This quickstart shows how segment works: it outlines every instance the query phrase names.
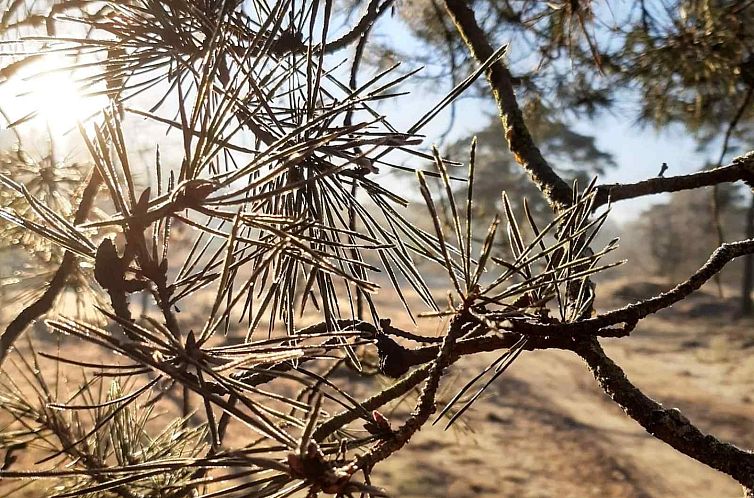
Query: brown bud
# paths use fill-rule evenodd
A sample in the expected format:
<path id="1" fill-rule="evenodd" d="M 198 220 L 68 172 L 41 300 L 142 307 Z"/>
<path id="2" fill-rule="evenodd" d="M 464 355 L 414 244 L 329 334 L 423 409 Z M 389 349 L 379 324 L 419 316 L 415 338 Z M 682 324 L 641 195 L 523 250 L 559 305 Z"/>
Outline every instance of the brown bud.
<path id="1" fill-rule="evenodd" d="M 208 196 L 214 192 L 217 186 L 214 182 L 206 179 L 193 179 L 185 181 L 178 185 L 172 196 L 172 201 L 178 209 L 182 209 L 199 206 Z"/>

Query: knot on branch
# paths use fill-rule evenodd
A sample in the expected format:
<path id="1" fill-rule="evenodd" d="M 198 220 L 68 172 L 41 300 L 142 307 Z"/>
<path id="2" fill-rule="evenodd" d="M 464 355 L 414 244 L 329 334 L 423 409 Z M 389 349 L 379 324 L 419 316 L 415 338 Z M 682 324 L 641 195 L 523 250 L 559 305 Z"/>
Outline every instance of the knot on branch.
<path id="1" fill-rule="evenodd" d="M 659 409 L 652 412 L 651 417 L 651 423 L 664 428 L 672 428 L 673 431 L 680 436 L 684 436 L 689 433 L 696 432 L 688 418 L 686 418 L 678 408 L 671 408 L 669 409 Z M 649 429 L 652 430 L 651 426 Z"/>
<path id="2" fill-rule="evenodd" d="M 304 42 L 303 33 L 295 30 L 292 26 L 288 29 L 281 31 L 277 38 L 271 41 L 270 52 L 279 57 L 283 56 L 289 53 L 301 53 L 306 51 L 307 47 L 306 43 Z"/>
<path id="3" fill-rule="evenodd" d="M 754 190 L 754 151 L 750 151 L 733 159 L 732 164 L 742 169 L 743 174 L 741 175 L 744 182 L 750 189 Z"/>
<path id="4" fill-rule="evenodd" d="M 96 250 L 94 273 L 95 279 L 101 287 L 110 293 L 131 293 L 141 291 L 147 288 L 148 283 L 142 280 L 130 279 L 126 279 L 125 275 L 128 269 L 128 258 L 126 256 L 120 257 L 117 252 L 115 245 L 111 239 L 105 237 Z"/>
<path id="5" fill-rule="evenodd" d="M 185 181 L 178 185 L 171 197 L 171 201 L 175 211 L 180 211 L 187 208 L 194 208 L 199 207 L 206 198 L 216 190 L 217 186 L 213 181 L 202 179 L 191 179 Z"/>
<path id="6" fill-rule="evenodd" d="M 312 441 L 301 454 L 295 453 L 288 454 L 287 460 L 291 476 L 304 480 L 312 485 L 308 496 L 315 496 L 319 491 L 330 494 L 341 495 L 349 491 L 351 476 L 356 469 L 349 467 L 334 467 L 325 458 L 317 443 Z"/>
<path id="7" fill-rule="evenodd" d="M 409 354 L 409 350 L 398 343 L 383 332 L 379 332 L 375 338 L 378 351 L 380 372 L 389 377 L 398 378 L 408 372 L 410 363 L 408 358 Z"/>
<path id="8" fill-rule="evenodd" d="M 130 258 L 126 255 L 119 257 L 115 245 L 111 239 L 105 237 L 96 250 L 94 273 L 95 279 L 101 287 L 107 291 L 114 311 L 117 316 L 127 321 L 132 321 L 127 294 L 147 289 L 148 282 L 136 279 L 126 279 L 126 272 L 128 268 Z"/>

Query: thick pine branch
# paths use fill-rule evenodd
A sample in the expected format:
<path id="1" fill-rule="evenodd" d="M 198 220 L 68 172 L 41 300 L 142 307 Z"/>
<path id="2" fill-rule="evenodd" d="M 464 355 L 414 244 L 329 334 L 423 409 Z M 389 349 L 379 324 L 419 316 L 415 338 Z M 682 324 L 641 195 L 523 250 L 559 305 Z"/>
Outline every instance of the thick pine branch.
<path id="1" fill-rule="evenodd" d="M 555 172 L 542 155 L 526 126 L 522 112 L 517 102 L 512 83 L 512 76 L 503 62 L 498 61 L 485 72 L 495 99 L 506 139 L 516 160 L 527 172 L 535 184 L 543 193 L 551 205 L 558 210 L 568 207 L 572 201 L 572 191 L 568 184 Z M 484 32 L 478 24 L 473 11 L 465 0 L 446 0 L 445 5 L 459 32 L 471 53 L 478 63 L 486 61 L 493 55 L 494 51 Z"/>
<path id="2" fill-rule="evenodd" d="M 596 339 L 588 339 L 574 347 L 574 351 L 584 359 L 600 386 L 610 398 L 623 408 L 627 415 L 635 420 L 651 434 L 682 453 L 731 476 L 746 488 L 754 488 L 754 453 L 743 450 L 731 444 L 723 442 L 711 435 L 704 433 L 695 426 L 676 409 L 667 409 L 647 396 L 629 381 L 622 369 L 606 356 Z"/>

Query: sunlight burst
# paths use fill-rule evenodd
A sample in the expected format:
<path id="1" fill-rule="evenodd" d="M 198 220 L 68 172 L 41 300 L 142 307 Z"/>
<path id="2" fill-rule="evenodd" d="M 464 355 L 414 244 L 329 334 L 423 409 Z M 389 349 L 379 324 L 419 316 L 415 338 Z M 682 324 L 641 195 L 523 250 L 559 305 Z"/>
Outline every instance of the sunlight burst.
<path id="1" fill-rule="evenodd" d="M 13 103 L 4 109 L 12 121 L 27 122 L 34 127 L 47 127 L 52 134 L 59 135 L 76 128 L 77 124 L 88 121 L 107 105 L 107 98 L 101 94 L 97 94 L 96 88 L 86 87 L 81 81 L 82 76 L 67 69 L 67 61 L 60 57 L 48 55 L 25 68 L 23 72 L 18 74 L 2 88 L 3 101 Z"/>

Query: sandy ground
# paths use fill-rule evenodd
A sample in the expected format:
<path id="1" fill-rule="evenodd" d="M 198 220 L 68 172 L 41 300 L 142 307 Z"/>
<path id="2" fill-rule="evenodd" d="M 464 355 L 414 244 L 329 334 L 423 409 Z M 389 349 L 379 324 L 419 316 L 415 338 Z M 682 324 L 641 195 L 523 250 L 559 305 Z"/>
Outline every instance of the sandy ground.
<path id="1" fill-rule="evenodd" d="M 733 480 L 682 455 L 645 433 L 599 390 L 587 369 L 575 354 L 556 351 L 525 352 L 472 409 L 450 430 L 444 431 L 441 424 L 425 427 L 406 448 L 374 470 L 373 481 L 396 497 L 661 497 L 718 498 L 742 496 L 740 488 Z M 749 357 L 754 351 L 754 322 L 731 320 L 732 304 L 719 302 L 703 291 L 687 301 L 642 322 L 631 338 L 605 341 L 606 351 L 624 368 L 633 382 L 664 405 L 677 407 L 702 429 L 744 447 L 754 448 L 754 362 Z M 441 399 L 449 399 L 464 382 L 496 357 L 493 353 L 459 361 L 443 384 Z M 602 285 L 602 293 L 610 297 L 597 303 L 600 309 L 609 309 L 638 297 L 636 290 L 650 292 L 658 289 L 638 287 L 623 281 Z M 413 407 L 406 402 L 384 412 L 397 421 Z M 422 333 L 436 334 L 437 325 L 424 323 Z M 0 483 L 0 497 L 8 496 L 9 483 Z M 42 496 L 37 493 L 12 496 Z"/>
<path id="2" fill-rule="evenodd" d="M 463 497 L 681 497 L 716 498 L 741 496 L 741 489 L 733 480 L 681 454 L 647 434 L 639 425 L 627 417 L 599 388 L 581 360 L 573 354 L 555 350 L 524 353 L 510 369 L 464 417 L 463 424 L 444 432 L 440 426 L 425 428 L 407 448 L 377 471 L 374 478 L 402 497 L 444 496 Z M 677 407 L 702 429 L 744 447 L 754 448 L 754 361 L 749 357 L 754 350 L 754 322 L 729 320 L 731 306 L 717 304 L 714 296 L 704 293 L 644 321 L 629 339 L 605 341 L 605 349 L 643 391 L 666 406 Z M 467 360 L 455 366 L 458 385 L 496 356 L 488 355 Z M 605 309 L 620 305 L 627 300 L 618 296 L 598 303 Z M 620 281 L 600 290 L 614 296 L 626 283 Z M 448 388 L 447 399 L 455 392 Z"/>

